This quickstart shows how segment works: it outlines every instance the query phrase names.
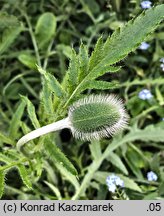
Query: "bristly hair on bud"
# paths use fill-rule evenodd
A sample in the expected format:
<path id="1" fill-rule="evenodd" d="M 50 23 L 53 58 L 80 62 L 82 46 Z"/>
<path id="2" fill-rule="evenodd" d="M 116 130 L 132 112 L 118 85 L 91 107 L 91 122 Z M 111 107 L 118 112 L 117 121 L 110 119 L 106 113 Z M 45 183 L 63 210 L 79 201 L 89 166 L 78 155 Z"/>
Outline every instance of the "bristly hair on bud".
<path id="1" fill-rule="evenodd" d="M 24 136 L 17 142 L 17 146 L 18 150 L 21 150 L 25 143 L 29 142 L 29 141 L 46 134 L 66 128 L 68 128 L 71 130 L 74 137 L 83 140 L 101 139 L 102 138 L 111 136 L 126 127 L 129 118 L 126 112 L 121 99 L 114 95 L 105 95 L 99 94 L 101 95 L 91 95 L 77 101 L 69 108 L 68 117 L 65 118 L 57 122 L 55 122 L 32 131 Z"/>
<path id="2" fill-rule="evenodd" d="M 99 94 L 101 95 L 91 95 L 79 100 L 76 102 L 70 107 L 68 116 L 70 121 L 70 128 L 72 132 L 74 137 L 80 139 L 85 140 L 100 139 L 104 137 L 108 137 L 113 135 L 123 129 L 127 124 L 129 118 L 127 114 L 123 105 L 123 101 L 116 96 L 111 94 L 112 95 L 105 95 Z"/>

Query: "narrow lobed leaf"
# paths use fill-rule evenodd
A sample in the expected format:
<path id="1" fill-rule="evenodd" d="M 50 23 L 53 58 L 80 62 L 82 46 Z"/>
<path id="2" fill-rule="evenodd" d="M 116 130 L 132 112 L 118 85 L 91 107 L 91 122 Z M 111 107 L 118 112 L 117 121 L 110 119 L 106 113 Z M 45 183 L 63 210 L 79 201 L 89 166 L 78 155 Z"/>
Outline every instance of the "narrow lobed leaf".
<path id="1" fill-rule="evenodd" d="M 32 189 L 32 185 L 31 181 L 29 177 L 28 171 L 25 167 L 24 165 L 20 164 L 18 166 L 17 164 L 18 171 L 19 169 L 20 176 L 24 184 L 30 189 Z"/>
<path id="2" fill-rule="evenodd" d="M 0 198 L 1 198 L 4 192 L 5 179 L 5 175 L 4 172 L 0 171 Z"/>
<path id="3" fill-rule="evenodd" d="M 21 101 L 21 102 L 15 112 L 11 120 L 9 130 L 9 137 L 13 138 L 13 139 L 17 138 L 18 131 L 20 126 L 21 120 L 22 117 L 24 112 L 25 106 L 26 105 L 25 101 Z"/>
<path id="4" fill-rule="evenodd" d="M 80 71 L 78 77 L 78 82 L 82 82 L 80 81 L 84 79 L 83 78 L 88 74 L 88 64 L 89 60 L 88 55 L 88 51 L 87 46 L 85 46 L 82 42 L 79 50 L 79 57 Z"/>
<path id="5" fill-rule="evenodd" d="M 54 91 L 55 96 L 59 97 L 57 98 L 65 97 L 66 95 L 66 93 L 59 82 L 58 81 L 54 76 L 48 73 L 40 67 L 38 65 L 38 70 L 44 77 L 47 82 L 48 87 L 50 88 L 53 93 Z"/>
<path id="6" fill-rule="evenodd" d="M 43 106 L 46 114 L 50 115 L 54 114 L 53 104 L 52 97 L 52 93 L 50 89 L 49 90 L 48 85 L 45 79 L 42 79 L 42 84 L 43 88 L 42 86 L 41 97 L 41 103 Z"/>
<path id="7" fill-rule="evenodd" d="M 44 146 L 47 154 L 49 155 L 51 159 L 63 166 L 66 170 L 76 176 L 77 174 L 77 172 L 74 166 L 73 165 L 64 154 L 55 144 L 56 143 L 52 143 L 52 141 L 48 138 L 46 138 L 44 142 Z"/>
<path id="8" fill-rule="evenodd" d="M 119 83 L 116 81 L 111 82 L 103 81 L 97 81 L 93 80 L 89 82 L 88 83 L 88 89 L 99 89 L 103 90 L 108 89 L 114 89 L 119 87 Z"/>
<path id="9" fill-rule="evenodd" d="M 74 186 L 76 190 L 78 190 L 80 186 L 78 180 L 77 181 L 77 176 L 68 171 L 64 166 L 58 163 L 55 163 L 55 165 L 61 174 Z"/>
<path id="10" fill-rule="evenodd" d="M 145 11 L 135 19 L 134 20 L 130 20 L 125 26 L 117 30 L 113 33 L 111 37 L 108 38 L 104 46 L 104 58 L 97 66 L 98 68 L 103 66 L 103 65 L 107 64 L 111 65 L 121 60 L 126 57 L 129 53 L 135 50 L 148 36 L 149 35 L 158 27 L 159 23 L 163 20 L 164 16 L 164 4 L 157 6 L 149 9 Z"/>
<path id="11" fill-rule="evenodd" d="M 92 54 L 89 61 L 89 71 L 90 71 L 102 60 L 103 56 L 103 47 L 104 45 L 102 35 L 97 41 L 96 45 L 93 52 L 92 53 Z"/>
<path id="12" fill-rule="evenodd" d="M 72 53 L 70 62 L 68 72 L 68 84 L 71 92 L 73 88 L 75 88 L 78 82 L 78 78 L 79 64 L 78 56 L 77 56 L 75 51 L 76 50 L 72 49 Z"/>
<path id="13" fill-rule="evenodd" d="M 21 96 L 21 97 L 25 102 L 27 106 L 28 115 L 35 129 L 40 127 L 40 124 L 37 118 L 34 105 L 32 103 L 27 97 L 23 96 Z"/>
<path id="14" fill-rule="evenodd" d="M 130 141 L 139 140 L 146 141 L 163 142 L 164 140 L 164 134 L 163 129 L 159 127 L 155 127 L 154 125 L 150 125 L 145 128 L 146 129 L 141 130 L 137 129 L 139 130 L 132 131 L 124 137 L 125 141 L 129 142 Z"/>
<path id="15" fill-rule="evenodd" d="M 126 167 L 118 155 L 112 152 L 110 153 L 109 154 L 107 158 L 106 156 L 107 161 L 109 161 L 116 167 L 126 175 L 128 175 L 128 171 Z"/>
<path id="16" fill-rule="evenodd" d="M 99 77 L 109 72 L 112 73 L 118 72 L 121 68 L 120 66 L 103 65 L 103 66 L 100 67 L 102 68 L 96 68 L 89 72 L 89 73 L 86 78 L 89 79 L 94 79 Z"/>

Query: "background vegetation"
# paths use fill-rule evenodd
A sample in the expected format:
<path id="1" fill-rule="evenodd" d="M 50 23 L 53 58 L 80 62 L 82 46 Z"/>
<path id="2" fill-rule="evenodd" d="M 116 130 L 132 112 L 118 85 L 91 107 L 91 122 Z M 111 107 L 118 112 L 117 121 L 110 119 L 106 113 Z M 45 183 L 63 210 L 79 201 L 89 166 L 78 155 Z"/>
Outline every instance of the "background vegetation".
<path id="1" fill-rule="evenodd" d="M 115 66 L 112 73 L 103 73 L 95 77 L 98 82 L 82 86 L 81 91 L 72 101 L 65 96 L 65 92 L 71 95 L 76 84 L 76 70 L 80 61 L 81 78 L 85 76 L 87 57 L 87 48 L 90 56 L 98 39 L 102 35 L 104 42 L 113 31 L 138 15 L 143 11 L 139 0 L 113 0 L 109 1 L 105 0 L 39 0 L 0 0 L 0 127 L 0 193 L 3 199 L 137 199 L 162 199 L 164 195 L 164 100 L 164 67 L 161 59 L 164 55 L 164 26 L 163 22 L 145 41 L 150 45 L 147 49 L 138 48 Z M 29 144 L 23 154 L 17 151 L 16 142 L 22 135 L 34 129 L 65 117 L 69 106 L 73 101 L 84 95 L 101 92 L 118 94 L 123 99 L 130 117 L 130 121 L 126 130 L 113 138 L 104 139 L 100 141 L 86 142 L 75 140 L 67 129 L 61 131 L 39 139 Z M 112 173 L 118 175 L 124 182 L 125 189 L 119 189 L 116 194 L 109 192 L 105 179 Z M 138 94 L 144 89 L 148 89 L 152 95 L 150 99 L 143 100 Z M 148 171 L 153 171 L 158 177 L 157 181 L 147 181 L 147 175 Z M 152 4 L 162 4 L 162 1 L 152 1 Z M 36 64 L 42 68 L 39 73 Z M 78 54 L 80 46 L 79 56 L 73 51 L 72 46 Z M 74 71 L 74 77 L 70 75 L 70 71 Z M 139 28 L 147 28 L 145 24 Z M 68 86 L 67 80 L 72 84 Z M 119 69 L 119 73 L 113 73 Z M 102 85 L 101 80 L 106 82 Z M 109 50 L 106 49 L 106 56 Z M 129 40 L 128 36 L 125 41 Z"/>

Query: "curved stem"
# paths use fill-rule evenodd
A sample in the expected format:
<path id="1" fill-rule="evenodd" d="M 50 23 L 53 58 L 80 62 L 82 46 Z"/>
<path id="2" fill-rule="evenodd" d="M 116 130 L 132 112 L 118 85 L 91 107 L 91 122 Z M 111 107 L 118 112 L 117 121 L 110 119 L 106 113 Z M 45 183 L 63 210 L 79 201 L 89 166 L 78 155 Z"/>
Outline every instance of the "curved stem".
<path id="1" fill-rule="evenodd" d="M 27 134 L 20 139 L 17 143 L 17 148 L 20 152 L 25 143 L 29 142 L 29 141 L 41 136 L 47 134 L 51 132 L 60 130 L 64 128 L 70 128 L 70 122 L 68 117 L 66 118 L 61 120 L 50 124 L 37 129 Z"/>

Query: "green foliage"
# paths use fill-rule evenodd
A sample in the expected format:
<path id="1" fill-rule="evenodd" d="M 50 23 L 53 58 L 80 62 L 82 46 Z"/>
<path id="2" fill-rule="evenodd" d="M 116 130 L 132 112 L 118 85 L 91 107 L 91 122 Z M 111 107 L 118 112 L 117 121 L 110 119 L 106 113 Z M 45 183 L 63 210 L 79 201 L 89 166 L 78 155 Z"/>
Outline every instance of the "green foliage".
<path id="1" fill-rule="evenodd" d="M 88 89 L 99 89 L 103 90 L 108 89 L 114 89 L 119 87 L 119 85 L 117 81 L 108 82 L 104 81 L 98 81 L 93 80 L 86 82 L 85 86 L 84 84 L 82 88 L 83 90 Z"/>
<path id="2" fill-rule="evenodd" d="M 39 17 L 39 18 L 36 25 L 35 29 L 35 33 L 38 45 L 39 45 L 39 48 L 43 49 L 51 40 L 55 35 L 56 29 L 56 18 L 53 13 L 47 12 L 43 14 Z"/>
<path id="3" fill-rule="evenodd" d="M 0 38 L 0 55 L 2 55 L 14 41 L 18 36 L 23 29 L 23 28 L 19 22 L 18 22 L 17 18 L 11 15 L 11 16 L 5 13 L 0 13 L 0 30 L 2 29 L 1 35 Z"/>
<path id="4" fill-rule="evenodd" d="M 35 129 L 40 127 L 40 124 L 37 118 L 34 105 L 32 103 L 27 97 L 23 96 L 21 96 L 23 100 L 23 102 L 24 100 L 27 106 L 27 111 L 30 119 Z"/>
<path id="5" fill-rule="evenodd" d="M 42 89 L 41 96 L 41 100 L 42 104 L 44 107 L 45 113 L 49 115 L 49 116 L 53 114 L 53 104 L 52 97 L 53 93 L 52 92 L 48 86 L 48 85 L 45 79 L 43 79 L 42 84 L 43 88 Z"/>
<path id="6" fill-rule="evenodd" d="M 69 77 L 68 81 L 71 80 L 69 84 L 74 90 L 68 101 L 69 102 L 74 96 L 79 94 L 83 91 L 89 88 L 108 89 L 111 87 L 106 83 L 101 83 L 102 88 L 98 84 L 94 82 L 89 86 L 89 81 L 101 76 L 108 72 L 117 72 L 121 67 L 116 67 L 110 66 L 118 62 L 127 56 L 131 52 L 135 50 L 140 44 L 144 40 L 156 29 L 163 18 L 163 11 L 164 5 L 160 5 L 148 10 L 140 15 L 135 19 L 128 22 L 125 26 L 120 29 L 116 30 L 112 35 L 112 36 L 107 39 L 104 44 L 101 36 L 98 40 L 96 46 L 89 60 L 88 61 L 88 56 L 86 48 L 83 44 L 81 45 L 78 57 L 73 50 L 72 60 L 70 61 L 74 63 L 72 67 L 69 68 Z M 79 77 L 78 80 L 79 80 L 78 85 L 76 85 L 77 81 L 77 77 Z M 141 26 L 143 27 L 141 31 Z M 89 61 L 89 66 L 87 65 Z M 82 61 L 79 60 L 82 59 Z"/>
<path id="7" fill-rule="evenodd" d="M 4 154 L 0 153 L 0 161 L 5 163 L 8 164 L 12 163 L 12 158 L 11 158 Z"/>
<path id="8" fill-rule="evenodd" d="M 24 184 L 30 189 L 32 189 L 32 184 L 30 179 L 28 175 L 29 175 L 27 170 L 24 165 L 20 164 L 18 165 L 17 166 L 17 167 L 19 171 L 19 172 Z"/>
<path id="9" fill-rule="evenodd" d="M 61 164 L 59 163 L 55 163 L 55 165 L 63 176 L 64 176 L 64 178 L 70 182 L 74 187 L 76 191 L 78 190 L 80 186 L 79 183 L 78 178 L 77 180 L 77 175 L 75 176 L 73 172 L 73 174 Z"/>
<path id="10" fill-rule="evenodd" d="M 70 90 L 70 91 L 76 87 L 78 83 L 78 75 L 79 73 L 78 68 L 79 64 L 79 60 L 77 56 L 75 51 L 73 50 L 72 49 L 72 54 L 69 67 L 68 71 L 67 75 L 68 73 L 68 79 Z"/>
<path id="11" fill-rule="evenodd" d="M 25 107 L 25 103 L 26 102 L 22 101 L 21 102 L 17 108 L 11 120 L 9 130 L 9 136 L 13 139 L 17 138 L 18 131 L 20 127 L 21 119 L 24 112 Z"/>
<path id="12" fill-rule="evenodd" d="M 92 140 L 91 143 L 90 147 L 89 145 L 91 153 L 91 154 L 95 161 L 97 158 L 100 158 L 102 153 L 101 154 L 101 149 L 100 142 L 97 140 Z"/>
<path id="13" fill-rule="evenodd" d="M 97 42 L 90 58 L 89 65 L 89 71 L 90 71 L 97 66 L 98 63 L 101 62 L 102 58 L 103 60 L 103 49 L 104 45 L 102 35 L 97 41 Z"/>
<path id="14" fill-rule="evenodd" d="M 71 173 L 76 176 L 77 174 L 77 172 L 75 168 L 72 164 L 67 158 L 61 150 L 57 147 L 55 143 L 51 143 L 53 142 L 51 140 L 47 138 L 44 142 L 44 147 L 46 151 L 46 152 L 51 159 L 54 160 L 54 161 L 62 166 Z"/>
<path id="15" fill-rule="evenodd" d="M 163 18 L 164 4 L 158 5 L 142 12 L 139 1 L 110 1 L 105 6 L 103 1 L 88 0 L 74 1 L 72 6 L 72 1 L 54 1 L 24 1 L 4 1 L 0 15 L 0 66 L 1 70 L 0 77 L 1 82 L 0 105 L 0 195 L 4 199 L 92 199 L 163 199 L 164 195 L 163 189 L 164 181 L 163 156 L 164 124 L 163 120 L 164 116 L 163 107 L 164 103 L 163 72 L 161 59 L 164 55 L 163 46 L 163 24 L 159 25 Z M 70 106 L 75 101 L 92 93 L 96 94 L 101 92 L 102 94 L 109 93 L 118 94 L 123 100 L 130 117 L 129 124 L 125 131 L 111 138 L 85 142 L 72 138 L 67 131 L 63 130 L 30 142 L 25 147 L 21 153 L 15 147 L 15 143 L 20 137 L 36 128 L 56 121 L 66 117 Z M 113 173 L 117 175 L 124 181 L 125 188 L 118 193 L 114 194 L 108 191 L 105 181 L 107 176 Z M 150 90 L 153 96 L 150 100 L 143 100 L 138 97 L 139 92 L 145 88 Z M 149 182 L 146 178 L 147 172 L 151 170 L 159 176 L 157 181 Z M 142 41 L 147 41 L 150 46 L 146 51 L 138 48 Z M 91 114 L 93 118 L 97 112 L 109 115 L 105 108 L 100 107 Z M 19 171 L 20 178 L 15 177 L 15 168 Z M 5 186 L 5 177 L 9 171 L 8 180 Z M 83 130 L 88 131 L 86 122 Z M 91 127 L 97 127 L 96 121 Z M 120 195 L 125 192 L 125 196 Z"/>
<path id="16" fill-rule="evenodd" d="M 159 127 L 155 127 L 154 125 L 150 125 L 148 126 L 143 130 L 136 129 L 132 130 L 129 134 L 124 137 L 124 139 L 126 142 L 129 141 L 140 140 L 148 142 L 149 141 L 159 142 L 163 142 L 164 138 L 164 136 L 163 129 Z"/>
<path id="17" fill-rule="evenodd" d="M 23 64 L 31 69 L 36 69 L 36 62 L 37 64 L 35 57 L 31 55 L 28 53 L 21 53 L 18 57 L 19 61 Z"/>
<path id="18" fill-rule="evenodd" d="M 2 133 L 0 133 L 0 140 L 1 142 L 13 145 L 14 143 L 14 141 L 4 134 Z"/>
<path id="19" fill-rule="evenodd" d="M 135 19 L 130 21 L 123 27 L 115 31 L 112 36 L 108 38 L 104 46 L 104 48 L 103 52 L 105 57 L 103 60 L 97 67 L 101 67 L 99 65 L 107 64 L 110 65 L 115 63 L 126 57 L 128 53 L 135 50 L 140 44 L 143 40 L 144 41 L 155 29 L 163 19 L 163 17 L 164 5 L 159 5 L 159 6 L 152 8 L 149 10 L 145 11 Z M 142 25 L 142 29 L 141 31 L 141 27 Z"/>
<path id="20" fill-rule="evenodd" d="M 14 27 L 19 25 L 19 22 L 16 16 L 10 15 L 5 12 L 0 12 L 0 31 L 2 28 L 2 30 L 6 28 L 9 28 Z"/>
<path id="21" fill-rule="evenodd" d="M 116 154 L 112 152 L 111 152 L 106 159 L 108 159 L 106 160 L 113 164 L 113 166 L 116 166 L 120 171 L 126 175 L 128 175 L 128 171 L 126 167 L 122 161 L 121 161 L 120 157 Z"/>
<path id="22" fill-rule="evenodd" d="M 45 182 L 49 188 L 53 191 L 56 196 L 58 200 L 62 200 L 62 196 L 61 196 L 60 192 L 57 187 L 56 187 L 52 184 L 46 181 Z"/>
<path id="23" fill-rule="evenodd" d="M 48 84 L 48 86 L 55 95 L 56 96 L 60 98 L 61 97 L 65 97 L 66 93 L 60 84 L 54 76 L 49 73 L 48 73 L 44 70 L 42 68 L 38 67 L 39 72 L 43 75 L 45 79 Z"/>
<path id="24" fill-rule="evenodd" d="M 0 199 L 2 196 L 4 191 L 5 177 L 4 173 L 1 171 L 0 172 Z"/>

